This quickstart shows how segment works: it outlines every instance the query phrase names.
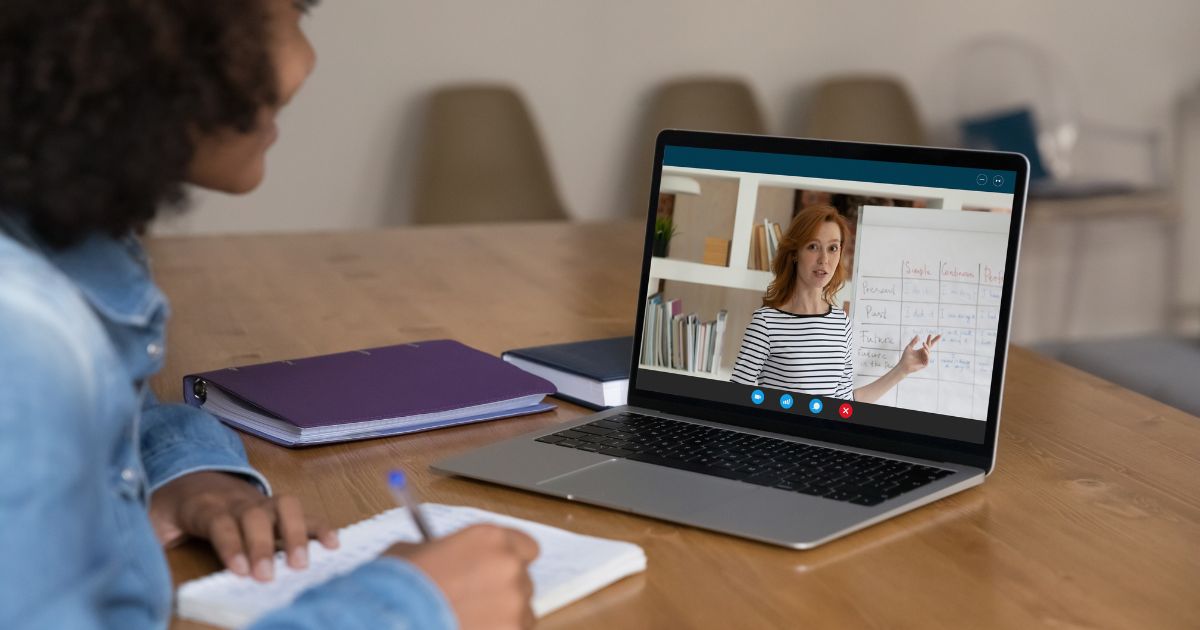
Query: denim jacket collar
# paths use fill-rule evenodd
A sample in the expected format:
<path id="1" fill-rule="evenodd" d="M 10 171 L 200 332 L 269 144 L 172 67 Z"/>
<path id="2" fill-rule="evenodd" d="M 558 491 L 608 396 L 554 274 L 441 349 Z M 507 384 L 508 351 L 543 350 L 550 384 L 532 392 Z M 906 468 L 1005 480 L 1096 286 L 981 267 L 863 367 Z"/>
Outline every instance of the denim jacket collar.
<path id="1" fill-rule="evenodd" d="M 72 280 L 85 298 L 104 318 L 114 323 L 138 327 L 149 326 L 164 306 L 165 299 L 152 281 L 146 255 L 140 242 L 132 233 L 121 238 L 99 233 L 93 234 L 78 243 L 64 249 L 54 249 L 39 239 L 24 219 L 9 213 L 0 212 L 0 230 L 7 233 L 19 242 L 37 251 Z"/>

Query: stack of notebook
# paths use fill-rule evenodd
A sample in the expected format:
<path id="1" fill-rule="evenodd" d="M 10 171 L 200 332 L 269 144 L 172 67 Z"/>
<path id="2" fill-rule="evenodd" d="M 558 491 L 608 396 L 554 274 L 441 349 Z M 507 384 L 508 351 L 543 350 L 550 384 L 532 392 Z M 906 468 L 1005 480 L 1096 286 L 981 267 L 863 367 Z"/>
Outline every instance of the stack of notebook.
<path id="1" fill-rule="evenodd" d="M 495 357 L 450 340 L 436 340 L 225 369 L 185 376 L 184 399 L 190 404 L 201 407 L 232 426 L 288 447 L 399 434 L 532 413 L 554 408 L 542 400 L 556 391 L 553 383 L 516 368 Z"/>
<path id="2" fill-rule="evenodd" d="M 313 541 L 309 546 L 310 567 L 303 570 L 290 569 L 281 554 L 276 559 L 274 581 L 262 583 L 224 571 L 182 585 L 177 592 L 177 613 L 180 617 L 219 626 L 237 628 L 249 625 L 266 613 L 289 604 L 304 590 L 351 571 L 374 558 L 393 543 L 418 541 L 419 535 L 406 508 L 397 508 L 342 529 L 339 533 L 340 548 L 331 552 Z M 539 544 L 540 556 L 528 567 L 534 588 L 532 609 L 539 618 L 624 577 L 645 570 L 646 558 L 642 548 L 631 543 L 581 535 L 541 524 L 472 508 L 425 503 L 420 508 L 439 537 L 473 524 L 486 523 L 522 530 Z"/>

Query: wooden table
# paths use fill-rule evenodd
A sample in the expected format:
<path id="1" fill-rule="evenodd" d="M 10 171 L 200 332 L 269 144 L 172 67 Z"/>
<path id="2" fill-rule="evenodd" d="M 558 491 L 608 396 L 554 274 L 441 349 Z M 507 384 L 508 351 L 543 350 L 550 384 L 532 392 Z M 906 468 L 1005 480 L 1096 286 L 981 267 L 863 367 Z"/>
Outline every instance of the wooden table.
<path id="1" fill-rule="evenodd" d="M 1043 627 L 1196 628 L 1200 614 L 1200 419 L 1019 348 L 1012 349 L 996 473 L 982 486 L 808 552 L 791 551 L 681 526 L 432 473 L 427 465 L 444 456 L 580 416 L 587 411 L 563 402 L 555 412 L 420 434 L 290 451 L 244 436 L 251 461 L 271 479 L 277 491 L 299 495 L 312 512 L 341 527 L 392 506 L 382 477 L 397 464 L 411 470 L 422 495 L 431 501 L 477 506 L 585 533 L 632 541 L 646 548 L 649 569 L 543 619 L 540 628 L 674 628 L 932 628 Z M 168 361 L 153 385 L 162 398 L 178 400 L 181 376 L 188 371 L 449 336 L 494 354 L 513 347 L 628 334 L 634 317 L 641 246 L 641 224 L 557 224 L 416 228 L 349 233 L 152 239 L 153 266 L 173 305 Z M 176 581 L 190 579 L 219 568 L 207 547 L 191 543 L 168 554 Z M 176 620 L 175 629 L 200 627 Z"/>

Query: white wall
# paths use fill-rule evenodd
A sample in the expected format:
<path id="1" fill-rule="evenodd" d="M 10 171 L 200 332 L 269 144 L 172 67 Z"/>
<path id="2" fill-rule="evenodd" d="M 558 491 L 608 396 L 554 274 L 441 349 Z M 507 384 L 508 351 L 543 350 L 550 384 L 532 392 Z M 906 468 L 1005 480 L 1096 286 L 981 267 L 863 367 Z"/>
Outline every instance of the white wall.
<path id="1" fill-rule="evenodd" d="M 362 227 L 406 222 L 423 98 L 439 84 L 483 79 L 508 81 L 524 91 L 540 124 L 561 193 L 572 215 L 585 220 L 626 215 L 631 158 L 642 142 L 634 140 L 649 93 L 659 81 L 694 73 L 727 73 L 745 76 L 757 91 L 773 131 L 794 130 L 798 109 L 812 85 L 823 76 L 844 72 L 877 71 L 899 74 L 911 86 L 927 125 L 947 127 L 954 111 L 945 80 L 957 48 L 977 36 L 993 33 L 1016 34 L 1050 51 L 1065 67 L 1084 114 L 1098 121 L 1137 127 L 1165 125 L 1175 98 L 1200 79 L 1200 3 L 1193 0 L 972 0 L 841 1 L 761 0 L 496 0 L 492 1 L 328 0 L 314 10 L 308 26 L 320 57 L 317 72 L 282 120 L 282 138 L 270 154 L 268 181 L 253 195 L 242 198 L 197 194 L 193 211 L 157 227 L 160 232 L 289 231 Z"/>

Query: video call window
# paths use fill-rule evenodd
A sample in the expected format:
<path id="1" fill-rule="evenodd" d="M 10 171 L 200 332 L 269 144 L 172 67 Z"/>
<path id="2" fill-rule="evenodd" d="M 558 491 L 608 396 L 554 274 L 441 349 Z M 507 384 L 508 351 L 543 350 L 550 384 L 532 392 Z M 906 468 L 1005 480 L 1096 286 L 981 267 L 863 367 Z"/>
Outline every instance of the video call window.
<path id="1" fill-rule="evenodd" d="M 663 165 L 655 228 L 655 239 L 639 362 L 641 369 L 980 420 L 986 420 L 1013 197 L 1010 192 L 940 188 Z"/>

